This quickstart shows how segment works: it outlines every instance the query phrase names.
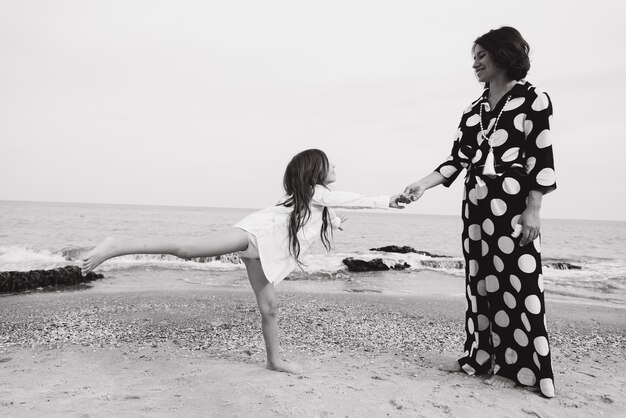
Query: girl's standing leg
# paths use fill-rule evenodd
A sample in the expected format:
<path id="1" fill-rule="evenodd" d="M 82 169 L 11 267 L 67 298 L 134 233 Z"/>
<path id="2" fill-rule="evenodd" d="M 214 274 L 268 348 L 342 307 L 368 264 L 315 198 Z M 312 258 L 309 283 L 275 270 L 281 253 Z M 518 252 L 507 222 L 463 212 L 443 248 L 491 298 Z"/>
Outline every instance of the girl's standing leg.
<path id="1" fill-rule="evenodd" d="M 246 266 L 250 283 L 255 294 L 262 321 L 262 330 L 265 342 L 267 360 L 266 367 L 271 370 L 297 374 L 301 373 L 300 367 L 296 364 L 285 361 L 280 358 L 280 347 L 278 337 L 277 312 L 274 287 L 272 283 L 268 282 L 263 271 L 260 259 L 256 259 L 242 258 Z"/>
<path id="2" fill-rule="evenodd" d="M 197 257 L 205 257 L 216 256 L 244 250 L 248 247 L 248 234 L 241 229 L 232 227 L 205 237 L 193 238 L 158 238 L 117 240 L 109 237 L 81 259 L 81 270 L 83 275 L 88 273 L 105 261 L 114 257 L 133 254 L 167 254 L 186 259 Z"/>

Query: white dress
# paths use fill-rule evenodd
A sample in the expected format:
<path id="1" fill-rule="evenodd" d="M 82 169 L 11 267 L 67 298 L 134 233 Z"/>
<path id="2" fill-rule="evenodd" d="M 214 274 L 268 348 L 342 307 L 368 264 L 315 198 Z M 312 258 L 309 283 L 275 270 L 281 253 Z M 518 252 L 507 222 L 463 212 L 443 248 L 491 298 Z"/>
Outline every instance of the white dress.
<path id="1" fill-rule="evenodd" d="M 262 267 L 267 280 L 271 283 L 277 284 L 299 265 L 289 251 L 288 220 L 293 208 L 277 205 L 253 213 L 233 225 L 251 234 L 256 238 Z M 320 232 L 322 225 L 322 216 L 324 207 L 333 208 L 349 208 L 354 209 L 365 208 L 388 209 L 390 196 L 386 195 L 376 196 L 366 196 L 348 192 L 332 191 L 323 186 L 317 185 L 311 203 L 311 215 L 308 221 L 298 233 L 298 239 L 300 243 L 300 255 L 302 256 L 315 240 L 320 240 Z M 340 219 L 331 211 L 331 220 L 333 229 L 340 227 Z"/>

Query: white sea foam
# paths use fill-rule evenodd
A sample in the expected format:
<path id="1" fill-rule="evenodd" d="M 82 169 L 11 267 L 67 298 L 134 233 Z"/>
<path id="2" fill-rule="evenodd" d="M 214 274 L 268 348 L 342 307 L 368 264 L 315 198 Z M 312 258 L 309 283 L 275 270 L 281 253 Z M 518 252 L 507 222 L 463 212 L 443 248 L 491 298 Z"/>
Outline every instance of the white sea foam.
<path id="1" fill-rule="evenodd" d="M 59 253 L 54 253 L 48 250 L 36 250 L 28 246 L 0 246 L 0 271 L 24 271 L 44 269 L 51 269 L 66 266 L 72 264 Z"/>

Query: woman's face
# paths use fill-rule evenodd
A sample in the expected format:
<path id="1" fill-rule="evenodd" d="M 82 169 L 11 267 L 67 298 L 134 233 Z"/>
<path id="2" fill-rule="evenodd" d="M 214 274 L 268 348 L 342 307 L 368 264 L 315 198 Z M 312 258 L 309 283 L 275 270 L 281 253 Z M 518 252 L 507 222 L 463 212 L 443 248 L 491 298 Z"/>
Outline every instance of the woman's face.
<path id="1" fill-rule="evenodd" d="M 323 184 L 327 185 L 336 181 L 335 166 L 333 163 L 329 162 L 328 171 L 326 177 Z"/>
<path id="2" fill-rule="evenodd" d="M 473 65 L 472 67 L 475 71 L 476 76 L 479 82 L 483 82 L 484 83 L 492 81 L 497 77 L 506 73 L 505 69 L 498 67 L 492 58 L 490 53 L 481 46 L 476 44 L 473 49 Z"/>

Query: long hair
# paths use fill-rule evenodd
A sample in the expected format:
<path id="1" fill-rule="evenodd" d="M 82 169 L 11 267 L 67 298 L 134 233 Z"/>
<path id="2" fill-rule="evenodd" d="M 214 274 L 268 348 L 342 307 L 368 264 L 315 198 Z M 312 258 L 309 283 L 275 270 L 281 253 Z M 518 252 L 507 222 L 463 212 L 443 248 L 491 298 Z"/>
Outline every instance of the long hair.
<path id="1" fill-rule="evenodd" d="M 492 30 L 474 40 L 474 46 L 479 45 L 489 52 L 496 64 L 500 67 L 505 69 L 507 76 L 512 80 L 520 80 L 525 78 L 530 68 L 530 62 L 529 55 L 530 49 L 529 45 L 522 36 L 519 31 L 512 27 L 505 26 L 498 29 Z"/>
<path id="2" fill-rule="evenodd" d="M 309 149 L 295 155 L 287 166 L 283 179 L 283 185 L 287 198 L 281 205 L 293 208 L 288 220 L 288 226 L 289 248 L 290 252 L 299 263 L 300 243 L 297 235 L 309 219 L 311 215 L 310 206 L 316 185 L 323 185 L 329 170 L 329 162 L 325 153 L 317 149 Z M 328 236 L 328 227 L 330 223 L 330 216 L 326 207 L 324 207 L 322 217 L 322 226 L 320 232 L 320 239 L 328 251 L 331 245 Z"/>

